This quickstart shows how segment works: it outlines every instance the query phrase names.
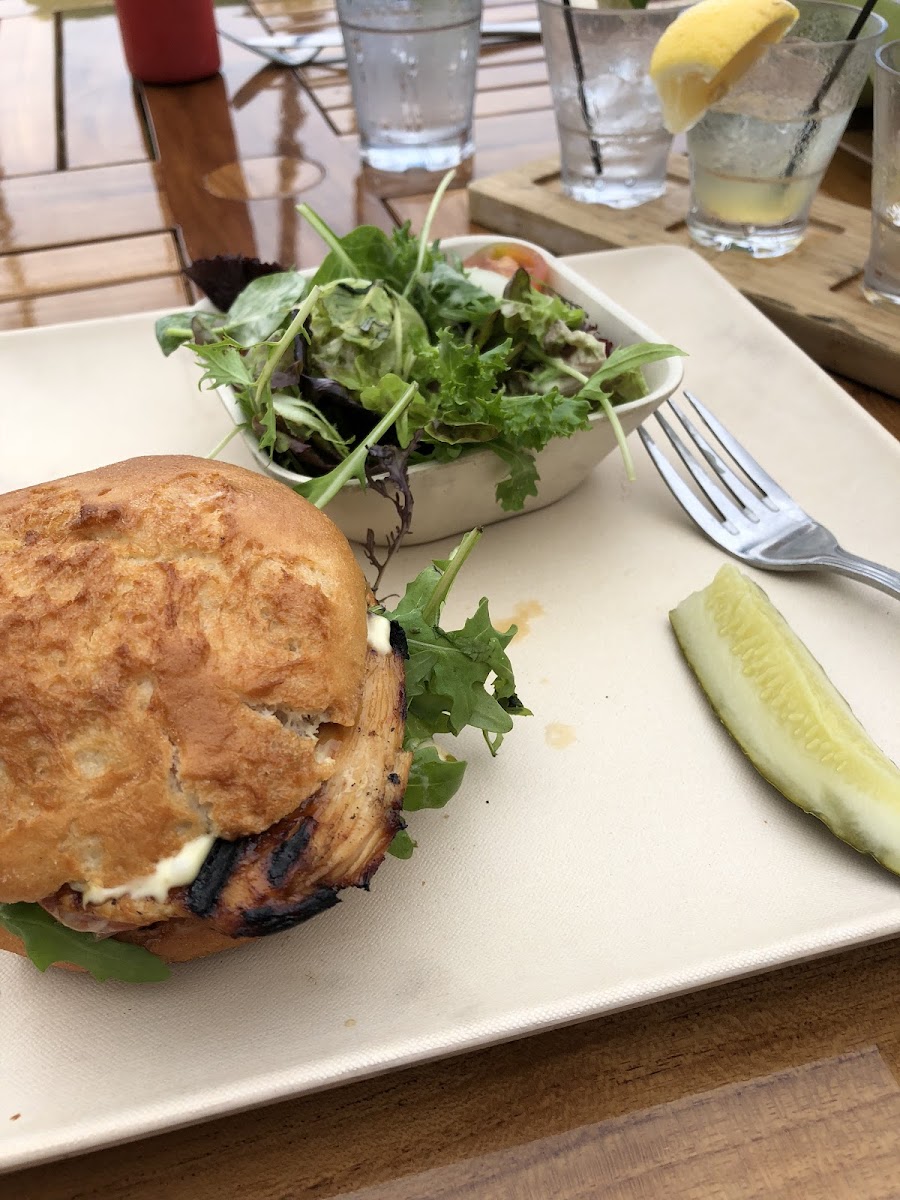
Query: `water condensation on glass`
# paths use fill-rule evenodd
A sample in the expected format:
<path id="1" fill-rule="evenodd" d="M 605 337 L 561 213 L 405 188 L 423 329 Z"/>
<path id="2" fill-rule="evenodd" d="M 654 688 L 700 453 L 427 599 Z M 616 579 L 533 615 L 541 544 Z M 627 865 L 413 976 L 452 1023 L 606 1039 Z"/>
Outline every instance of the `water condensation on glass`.
<path id="1" fill-rule="evenodd" d="M 882 48 L 875 72 L 871 244 L 864 277 L 864 291 L 868 298 L 900 305 L 900 41 Z"/>
<path id="2" fill-rule="evenodd" d="M 649 58 L 663 30 L 686 5 L 671 5 L 651 10 L 566 8 L 557 0 L 540 0 L 539 9 L 561 152 L 561 170 L 564 189 L 576 198 L 626 208 L 661 195 L 665 188 L 665 171 L 672 138 L 664 128 L 658 96 L 649 75 Z M 583 71 L 581 87 L 572 46 L 574 37 Z"/>
<path id="3" fill-rule="evenodd" d="M 383 170 L 441 170 L 458 164 L 473 151 L 471 133 L 481 14 L 481 0 L 396 0 L 339 0 L 338 7 L 345 44 L 363 159 Z"/>
<path id="4" fill-rule="evenodd" d="M 844 40 L 857 13 L 846 5 L 800 1 L 800 19 L 786 41 L 772 48 L 687 134 L 691 169 L 691 210 L 687 221 L 693 237 L 702 244 L 722 248 L 737 246 L 761 257 L 785 254 L 802 240 L 811 205 L 862 88 L 874 50 L 873 32 L 883 26 L 879 18 L 870 19 L 861 39 L 846 52 Z"/>

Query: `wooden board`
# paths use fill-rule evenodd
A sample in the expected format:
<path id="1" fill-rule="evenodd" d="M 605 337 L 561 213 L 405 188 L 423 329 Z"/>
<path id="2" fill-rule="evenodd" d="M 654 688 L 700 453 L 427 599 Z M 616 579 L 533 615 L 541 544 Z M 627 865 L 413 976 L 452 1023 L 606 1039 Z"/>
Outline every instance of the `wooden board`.
<path id="1" fill-rule="evenodd" d="M 663 198 L 629 210 L 616 210 L 575 201 L 563 194 L 556 158 L 533 162 L 469 184 L 471 220 L 491 230 L 531 240 L 558 254 L 659 244 L 684 244 L 703 256 L 809 354 L 820 365 L 900 399 L 900 312 L 871 305 L 861 293 L 861 279 L 869 249 L 870 219 L 868 210 L 819 194 L 813 204 L 809 232 L 800 248 L 779 260 L 755 260 L 743 253 L 706 251 L 692 243 L 684 220 L 688 205 L 688 168 L 685 158 L 674 157 L 670 166 L 669 189 Z"/>
<path id="2" fill-rule="evenodd" d="M 581 1200 L 599 1195 L 604 1200 L 662 1200 L 671 1196 L 683 1200 L 767 1200 L 778 1195 L 798 1200 L 897 1200 L 900 1168 L 896 1153 L 896 1129 L 900 1114 L 900 1088 L 875 1047 L 767 1076 L 728 1086 L 532 1142 L 349 1193 L 334 1200 L 519 1200 L 523 1197 L 551 1197 L 555 1200 Z"/>

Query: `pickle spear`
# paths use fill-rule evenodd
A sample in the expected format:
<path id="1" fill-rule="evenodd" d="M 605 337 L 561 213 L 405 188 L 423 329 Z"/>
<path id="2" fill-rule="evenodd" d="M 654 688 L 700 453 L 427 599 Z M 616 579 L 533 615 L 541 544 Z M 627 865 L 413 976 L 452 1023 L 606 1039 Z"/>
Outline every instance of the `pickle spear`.
<path id="1" fill-rule="evenodd" d="M 900 769 L 872 741 L 842 696 L 760 587 L 730 564 L 722 567 L 708 587 L 689 596 L 668 615 L 680 646 L 716 714 L 760 773 L 792 803 L 823 821 L 838 838 L 900 875 Z"/>

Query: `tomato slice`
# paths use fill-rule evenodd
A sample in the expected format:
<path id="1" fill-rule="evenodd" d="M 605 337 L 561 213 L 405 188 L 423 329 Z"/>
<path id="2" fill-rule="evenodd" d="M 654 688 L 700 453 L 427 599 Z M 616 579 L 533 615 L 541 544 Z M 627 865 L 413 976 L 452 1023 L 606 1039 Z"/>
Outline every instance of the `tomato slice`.
<path id="1" fill-rule="evenodd" d="M 465 260 L 464 266 L 487 269 L 511 278 L 519 268 L 523 268 L 528 272 L 533 286 L 539 290 L 550 281 L 550 272 L 548 264 L 538 253 L 524 246 L 506 243 L 495 243 L 478 251 Z"/>

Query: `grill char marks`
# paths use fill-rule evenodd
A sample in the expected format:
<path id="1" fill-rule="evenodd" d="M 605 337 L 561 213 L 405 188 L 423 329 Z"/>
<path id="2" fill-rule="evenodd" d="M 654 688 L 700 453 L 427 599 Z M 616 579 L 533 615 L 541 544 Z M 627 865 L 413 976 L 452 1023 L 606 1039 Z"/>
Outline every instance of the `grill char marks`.
<path id="1" fill-rule="evenodd" d="M 230 842 L 218 838 L 212 846 L 194 882 L 186 889 L 184 898 L 186 906 L 193 915 L 204 918 L 214 909 L 222 889 L 229 879 L 242 855 L 248 850 L 249 844 L 255 839 L 245 838 Z"/>
<path id="2" fill-rule="evenodd" d="M 393 651 L 405 660 L 409 658 L 408 644 L 405 632 L 401 626 L 397 621 L 390 621 L 390 644 Z"/>
<path id="3" fill-rule="evenodd" d="M 316 826 L 315 819 L 308 817 L 302 820 L 299 825 L 270 855 L 267 877 L 271 885 L 277 888 L 283 886 L 292 868 L 296 868 L 302 855 L 306 850 Z"/>
<path id="4" fill-rule="evenodd" d="M 195 457 L 152 455 L 0 496 L 0 742 L 5 770 L 0 770 L 0 902 L 48 902 L 71 882 L 110 889 L 146 876 L 190 841 L 209 832 L 233 842 L 285 818 L 327 779 L 331 766 L 312 737 L 301 737 L 258 711 L 281 709 L 351 729 L 359 711 L 367 658 L 366 580 L 343 534 L 314 506 L 278 482 L 239 467 Z M 171 891 L 163 901 L 125 896 L 88 906 L 82 917 L 139 928 L 190 915 L 181 892 Z M 59 903 L 74 920 L 79 899 L 66 895 Z M 180 788 L 168 769 L 177 746 Z"/>
<path id="5" fill-rule="evenodd" d="M 329 745 L 334 768 L 332 776 L 294 812 L 262 832 L 232 841 L 216 840 L 192 884 L 170 891 L 165 904 L 144 912 L 145 901 L 110 903 L 112 912 L 133 918 L 104 932 L 120 932 L 127 940 L 160 952 L 167 929 L 174 933 L 174 962 L 197 954 L 183 951 L 181 944 L 193 946 L 199 938 L 210 953 L 241 941 L 284 931 L 338 904 L 338 890 L 351 886 L 367 888 L 397 830 L 404 826 L 400 811 L 412 756 L 402 750 L 404 731 L 404 664 L 400 651 L 381 655 L 370 649 L 367 653 L 363 698 L 356 726 L 339 731 L 331 727 Z M 66 924 L 93 912 L 83 908 L 80 894 L 73 892 L 65 898 L 71 912 L 59 915 Z"/>
<path id="6" fill-rule="evenodd" d="M 243 922 L 234 933 L 238 937 L 259 937 L 287 930 L 338 904 L 340 899 L 335 888 L 322 887 L 301 901 L 285 908 L 269 905 L 247 910 L 242 914 Z"/>
<path id="7" fill-rule="evenodd" d="M 184 891 L 184 902 L 188 910 L 217 932 L 233 938 L 260 937 L 292 927 L 337 904 L 337 891 L 348 886 L 366 887 L 380 864 L 395 833 L 402 823 L 399 811 L 408 775 L 410 755 L 401 749 L 404 731 L 404 666 L 400 652 L 381 655 L 369 649 L 362 706 L 357 725 L 336 742 L 333 775 L 293 813 L 261 833 L 232 843 L 216 842 L 194 883 Z"/>

